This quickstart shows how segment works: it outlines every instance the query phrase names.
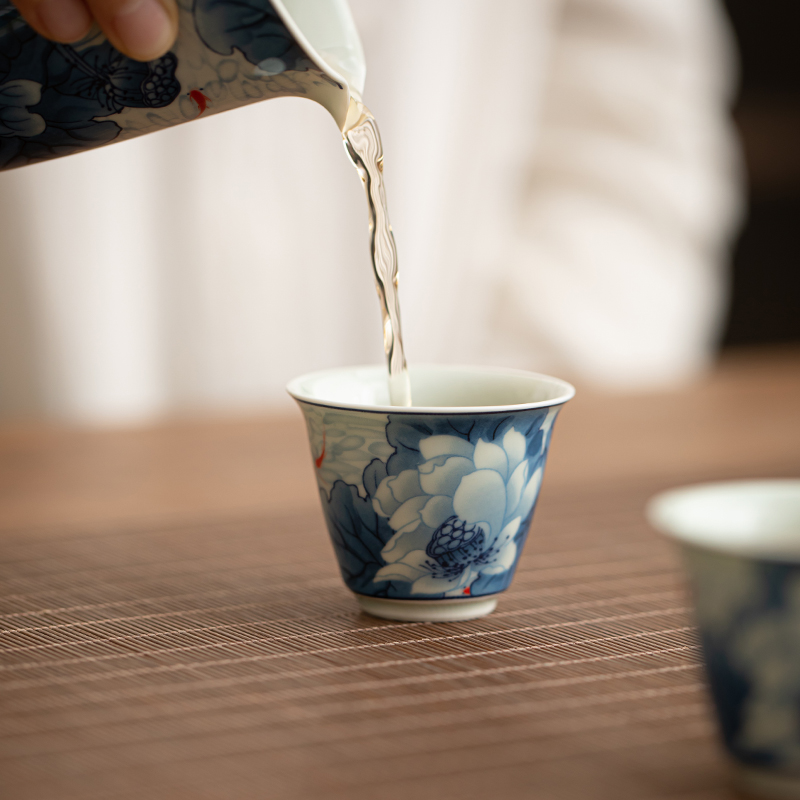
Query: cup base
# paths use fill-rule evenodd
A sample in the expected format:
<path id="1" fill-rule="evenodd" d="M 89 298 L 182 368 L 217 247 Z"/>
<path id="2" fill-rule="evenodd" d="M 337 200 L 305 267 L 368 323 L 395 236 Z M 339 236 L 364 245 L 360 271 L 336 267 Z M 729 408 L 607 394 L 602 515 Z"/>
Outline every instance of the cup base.
<path id="1" fill-rule="evenodd" d="M 770 800 L 800 800 L 800 775 L 783 774 L 777 771 L 744 766 L 739 764 L 735 766 L 734 781 L 737 788 L 748 797 Z"/>
<path id="2" fill-rule="evenodd" d="M 393 620 L 415 622 L 448 622 L 475 619 L 489 614 L 497 607 L 497 595 L 492 595 L 473 598 L 424 600 L 410 600 L 379 598 L 362 595 L 356 595 L 359 604 L 364 612 L 376 617 Z"/>

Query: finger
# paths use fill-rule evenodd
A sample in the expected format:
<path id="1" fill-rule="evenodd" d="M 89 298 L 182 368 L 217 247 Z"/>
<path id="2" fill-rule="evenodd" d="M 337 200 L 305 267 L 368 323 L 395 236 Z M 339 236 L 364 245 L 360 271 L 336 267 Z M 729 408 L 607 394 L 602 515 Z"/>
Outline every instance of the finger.
<path id="1" fill-rule="evenodd" d="M 39 33 L 49 39 L 59 42 L 66 43 L 75 42 L 87 35 L 92 25 L 92 16 L 86 4 L 81 0 L 17 0 L 16 5 L 25 20 Z"/>
<path id="2" fill-rule="evenodd" d="M 176 38 L 178 27 L 178 9 L 174 0 L 88 0 L 88 5 L 94 17 L 109 40 L 119 50 L 137 61 L 147 61 L 160 57 L 169 50 Z M 55 2 L 55 0 L 40 0 L 44 2 Z"/>

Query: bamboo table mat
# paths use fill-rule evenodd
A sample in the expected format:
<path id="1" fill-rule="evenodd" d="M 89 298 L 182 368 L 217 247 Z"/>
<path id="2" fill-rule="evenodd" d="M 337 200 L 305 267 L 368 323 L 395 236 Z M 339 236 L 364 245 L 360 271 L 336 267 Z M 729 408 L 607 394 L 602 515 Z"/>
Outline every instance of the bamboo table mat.
<path id="1" fill-rule="evenodd" d="M 502 797 L 727 797 L 698 666 L 696 645 L 674 551 L 645 527 L 640 511 L 651 487 L 549 492 L 547 485 L 516 580 L 494 614 L 481 620 L 450 624 L 390 623 L 361 615 L 339 579 L 319 513 L 51 534 L 44 530 L 8 536 L 4 547 L 0 687 L 0 776 L 5 798 L 263 798 L 478 797 L 492 791 Z"/>

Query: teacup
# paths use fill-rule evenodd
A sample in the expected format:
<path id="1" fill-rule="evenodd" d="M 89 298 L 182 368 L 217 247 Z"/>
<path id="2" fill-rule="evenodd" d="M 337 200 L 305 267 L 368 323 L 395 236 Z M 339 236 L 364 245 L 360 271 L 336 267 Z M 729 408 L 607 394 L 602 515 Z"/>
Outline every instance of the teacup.
<path id="1" fill-rule="evenodd" d="M 410 368 L 412 407 L 390 406 L 386 368 L 377 366 L 328 370 L 294 379 L 287 387 L 305 416 L 324 514 L 344 581 L 366 613 L 389 619 L 413 621 L 450 621 L 477 618 L 495 610 L 498 595 L 510 585 L 531 521 L 539 492 L 554 421 L 559 410 L 574 394 L 573 386 L 556 378 L 511 369 L 418 366 Z"/>
<path id="2" fill-rule="evenodd" d="M 765 798 L 800 798 L 800 480 L 759 480 L 708 484 L 669 491 L 650 501 L 647 517 L 655 527 L 681 541 L 692 585 L 705 666 L 725 745 L 734 760 L 736 781 L 746 793 Z"/>

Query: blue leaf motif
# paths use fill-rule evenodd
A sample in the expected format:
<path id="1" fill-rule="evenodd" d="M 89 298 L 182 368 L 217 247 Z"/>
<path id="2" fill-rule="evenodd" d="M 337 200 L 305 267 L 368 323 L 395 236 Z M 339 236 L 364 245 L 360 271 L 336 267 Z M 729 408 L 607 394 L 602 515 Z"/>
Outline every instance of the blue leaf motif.
<path id="1" fill-rule="evenodd" d="M 124 107 L 163 107 L 172 102 L 180 92 L 180 85 L 175 76 L 177 60 L 172 52 L 152 62 L 138 62 L 126 57 L 113 48 L 108 41 L 81 51 L 66 45 L 56 45 L 48 61 L 48 73 L 51 86 L 60 93 L 74 96 L 91 101 L 97 105 L 97 116 L 122 112 Z"/>
<path id="2" fill-rule="evenodd" d="M 91 148 L 112 141 L 120 135 L 121 127 L 113 121 L 105 118 L 121 112 L 126 108 L 160 108 L 169 105 L 180 95 L 181 87 L 176 75 L 177 57 L 171 52 L 150 62 L 138 62 L 124 56 L 98 34 L 73 45 L 54 43 L 39 35 L 25 23 L 9 0 L 0 0 L 0 39 L 2 46 L 0 57 L 0 169 L 11 168 Z"/>
<path id="3" fill-rule="evenodd" d="M 395 594 L 391 585 L 384 586 L 378 593 L 372 585 L 373 576 L 384 563 L 380 552 L 393 533 L 387 523 L 373 511 L 371 500 L 359 497 L 357 488 L 342 481 L 335 481 L 329 500 L 322 496 L 323 508 L 343 578 L 347 586 L 353 591 L 376 595 L 391 596 Z"/>
<path id="4" fill-rule="evenodd" d="M 44 118 L 40 115 L 30 111 L 29 107 L 38 104 L 41 98 L 41 84 L 28 80 L 16 80 L 0 85 L 0 136 L 6 136 L 17 135 L 23 137 L 32 137 L 42 133 L 45 129 L 46 125 Z"/>
<path id="5" fill-rule="evenodd" d="M 387 472 L 385 463 L 378 458 L 376 458 L 368 464 L 363 473 L 362 482 L 367 493 L 370 497 L 374 497 L 378 487 L 382 481 L 387 477 Z"/>
<path id="6" fill-rule="evenodd" d="M 196 29 L 200 37 L 209 48 L 222 55 L 231 55 L 234 48 L 238 48 L 252 64 L 268 62 L 269 72 L 276 73 L 288 69 L 306 69 L 308 64 L 296 63 L 306 58 L 269 2 L 254 0 L 195 0 L 193 11 Z"/>
<path id="7" fill-rule="evenodd" d="M 55 157 L 76 153 L 112 141 L 119 135 L 120 127 L 112 121 L 95 121 L 89 120 L 59 124 L 50 123 L 42 134 L 28 139 L 16 136 L 10 137 L 0 137 L 0 168 L 12 168 L 49 159 Z"/>

